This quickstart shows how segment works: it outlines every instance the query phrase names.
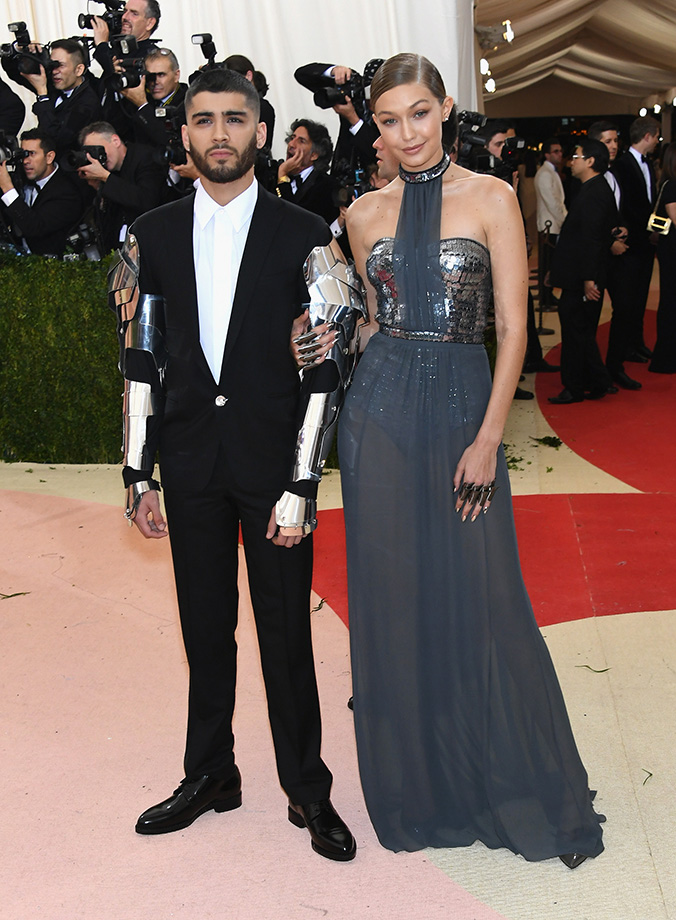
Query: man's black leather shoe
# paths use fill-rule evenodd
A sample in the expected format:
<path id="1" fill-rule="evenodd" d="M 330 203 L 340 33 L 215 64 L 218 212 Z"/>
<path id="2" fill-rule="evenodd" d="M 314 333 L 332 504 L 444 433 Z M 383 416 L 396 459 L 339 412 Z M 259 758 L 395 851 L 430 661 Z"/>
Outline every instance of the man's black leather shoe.
<path id="1" fill-rule="evenodd" d="M 621 388 L 629 390 L 639 390 L 642 388 L 642 384 L 630 377 L 624 372 L 620 372 L 612 375 L 613 381 Z"/>
<path id="2" fill-rule="evenodd" d="M 183 780 L 171 797 L 147 810 L 139 817 L 135 829 L 138 834 L 159 834 L 172 832 L 189 826 L 198 817 L 207 811 L 212 809 L 219 813 L 237 808 L 242 804 L 240 771 L 235 767 L 235 772 L 232 777 L 226 780 L 205 775 L 194 781 Z"/>
<path id="3" fill-rule="evenodd" d="M 651 349 L 645 345 L 642 345 L 636 348 L 637 353 L 648 359 L 652 357 L 653 353 Z"/>
<path id="4" fill-rule="evenodd" d="M 331 801 L 328 799 L 302 806 L 289 802 L 288 817 L 291 823 L 300 828 L 307 827 L 311 836 L 312 848 L 319 854 L 327 858 L 340 861 L 348 861 L 354 858 L 356 854 L 356 843 L 349 829 L 332 806 Z"/>
<path id="5" fill-rule="evenodd" d="M 627 355 L 625 359 L 626 361 L 634 363 L 641 363 L 643 364 L 648 363 L 649 359 L 646 355 L 637 350 Z"/>
<path id="6" fill-rule="evenodd" d="M 529 400 L 534 398 L 534 393 L 530 391 L 525 390 L 517 386 L 514 395 L 514 399 L 521 400 Z"/>
<path id="7" fill-rule="evenodd" d="M 560 860 L 570 869 L 575 869 L 585 861 L 588 857 L 582 854 L 572 853 L 570 854 L 564 854 L 559 856 Z"/>
<path id="8" fill-rule="evenodd" d="M 548 398 L 548 400 L 551 404 L 562 405 L 582 402 L 585 398 L 582 396 L 574 396 L 568 389 L 564 389 L 558 396 Z"/>

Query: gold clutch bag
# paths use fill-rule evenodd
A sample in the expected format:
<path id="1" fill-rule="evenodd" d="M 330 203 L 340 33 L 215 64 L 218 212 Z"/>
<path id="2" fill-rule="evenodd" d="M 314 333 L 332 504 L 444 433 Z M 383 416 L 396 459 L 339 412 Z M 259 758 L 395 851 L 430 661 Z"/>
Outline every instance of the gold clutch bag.
<path id="1" fill-rule="evenodd" d="M 658 216 L 657 212 L 666 181 L 662 184 L 655 206 L 655 210 L 650 216 L 647 225 L 647 230 L 658 233 L 665 236 L 669 234 L 673 220 L 667 217 Z"/>

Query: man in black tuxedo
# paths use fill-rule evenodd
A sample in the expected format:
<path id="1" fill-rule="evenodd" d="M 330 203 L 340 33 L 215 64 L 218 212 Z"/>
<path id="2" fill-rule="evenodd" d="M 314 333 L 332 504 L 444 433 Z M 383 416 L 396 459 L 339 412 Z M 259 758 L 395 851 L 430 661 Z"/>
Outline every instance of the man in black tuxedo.
<path id="1" fill-rule="evenodd" d="M 73 39 L 62 39 L 51 43 L 50 57 L 53 68 L 48 79 L 42 65 L 38 74 L 26 74 L 25 78 L 33 87 L 38 97 L 32 109 L 38 121 L 38 127 L 52 138 L 57 146 L 57 161 L 64 154 L 76 147 L 79 132 L 84 126 L 101 118 L 102 111 L 98 97 L 87 76 L 83 49 L 79 42 Z"/>
<path id="2" fill-rule="evenodd" d="M 160 205 L 164 200 L 164 191 L 166 180 L 166 169 L 155 160 L 153 148 L 142 144 L 125 144 L 109 122 L 96 122 L 85 127 L 79 136 L 82 146 L 103 147 L 106 155 L 104 163 L 88 155 L 89 165 L 80 168 L 77 173 L 97 190 L 94 205 L 95 219 L 104 253 L 116 249 L 125 238 L 127 228 L 138 216 Z"/>
<path id="3" fill-rule="evenodd" d="M 332 144 L 327 128 L 323 125 L 308 119 L 303 118 L 294 120 L 287 135 L 287 158 L 279 162 L 277 173 L 277 193 L 280 197 L 322 217 L 331 228 L 335 236 L 340 235 L 338 226 L 332 226 L 339 216 L 339 208 L 336 202 L 337 185 L 327 173 L 332 151 Z"/>
<path id="4" fill-rule="evenodd" d="M 562 339 L 561 360 L 561 376 L 563 389 L 558 396 L 549 398 L 550 402 L 559 405 L 580 402 L 584 399 L 598 399 L 617 391 L 601 358 L 596 339 L 596 335 L 605 284 L 613 230 L 619 222 L 614 196 L 604 176 L 609 164 L 608 150 L 602 142 L 586 137 L 577 147 L 572 159 L 572 173 L 583 184 L 572 203 L 562 227 L 552 259 L 550 279 L 553 286 L 562 288 L 559 306 Z"/>
<path id="5" fill-rule="evenodd" d="M 235 701 L 238 535 L 241 526 L 280 782 L 289 797 L 289 821 L 309 830 L 313 848 L 324 857 L 346 861 L 356 854 L 354 839 L 329 802 L 332 775 L 320 757 L 321 726 L 310 631 L 311 537 L 277 530 L 274 505 L 288 489 L 298 428 L 299 377 L 288 347 L 292 324 L 308 295 L 302 268 L 310 250 L 331 240 L 324 221 L 258 188 L 253 169 L 256 153 L 265 143 L 265 125 L 259 121 L 259 97 L 253 85 L 234 71 L 211 70 L 201 75 L 188 90 L 183 138 L 202 177 L 195 195 L 164 206 L 135 221 L 127 257 L 138 266 L 139 334 L 145 342 L 123 351 L 126 385 L 125 483 L 128 488 L 127 516 L 151 539 L 168 535 L 152 474 L 158 446 L 183 635 L 190 671 L 189 711 L 184 780 L 170 798 L 142 813 L 135 828 L 141 834 L 165 833 L 189 826 L 205 810 L 227 811 L 241 805 L 241 778 L 235 762 L 231 721 Z"/>
<path id="6" fill-rule="evenodd" d="M 66 247 L 68 234 L 73 229 L 80 217 L 83 209 L 80 194 L 73 181 L 55 162 L 56 146 L 50 137 L 37 128 L 22 133 L 21 147 L 27 154 L 22 163 L 22 170 L 27 181 L 23 188 L 16 189 L 4 162 L 0 164 L 0 189 L 7 214 L 23 239 L 25 247 L 31 253 L 43 255 L 62 255 Z"/>
<path id="7" fill-rule="evenodd" d="M 628 352 L 624 358 L 646 364 L 651 355 L 650 349 L 646 347 L 643 332 L 643 322 L 652 274 L 656 248 L 647 224 L 656 200 L 656 183 L 654 171 L 649 155 L 653 153 L 659 141 L 659 123 L 649 116 L 636 119 L 630 126 L 630 149 L 616 160 L 613 170 L 619 184 L 621 193 L 622 223 L 628 230 L 627 242 L 628 250 L 625 256 L 626 278 L 630 285 L 631 305 L 628 333 Z"/>
<path id="8" fill-rule="evenodd" d="M 642 385 L 625 372 L 624 362 L 629 352 L 631 336 L 632 304 L 632 280 L 633 270 L 631 262 L 626 257 L 628 252 L 626 227 L 619 226 L 613 230 L 614 237 L 608 267 L 607 288 L 612 304 L 612 313 L 606 357 L 606 366 L 615 385 L 627 390 L 640 390 Z M 609 153 L 610 166 L 604 176 L 615 198 L 617 209 L 622 214 L 622 197 L 621 190 L 613 169 L 619 150 L 619 130 L 617 125 L 607 121 L 600 121 L 592 124 L 588 130 L 588 136 L 604 143 Z"/>

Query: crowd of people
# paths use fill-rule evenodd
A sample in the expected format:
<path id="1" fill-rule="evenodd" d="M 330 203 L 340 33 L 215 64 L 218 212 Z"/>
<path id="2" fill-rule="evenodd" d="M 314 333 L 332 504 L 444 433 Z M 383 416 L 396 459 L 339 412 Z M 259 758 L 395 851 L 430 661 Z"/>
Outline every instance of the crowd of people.
<path id="1" fill-rule="evenodd" d="M 19 133 L 26 116 L 22 101 L 6 82 L 0 82 L 0 128 L 6 138 L 21 134 L 17 151 L 6 142 L 0 169 L 2 246 L 24 252 L 72 258 L 98 258 L 118 247 L 136 217 L 164 203 L 193 193 L 198 172 L 180 137 L 185 120 L 184 98 L 187 90 L 176 55 L 154 39 L 162 16 L 158 0 L 128 0 L 119 19 L 120 36 L 112 35 L 110 17 L 90 16 L 91 40 L 58 39 L 47 47 L 15 44 L 15 54 L 1 59 L 9 77 L 36 93 L 33 111 L 38 127 Z M 539 285 L 536 294 L 545 309 L 557 304 L 562 324 L 562 392 L 551 401 L 566 404 L 642 386 L 626 371 L 625 362 L 650 362 L 651 371 L 672 372 L 676 361 L 672 340 L 674 291 L 667 253 L 674 249 L 674 229 L 659 238 L 646 227 L 654 205 L 664 217 L 673 207 L 667 154 L 662 195 L 651 158 L 659 139 L 659 123 L 648 117 L 634 121 L 626 152 L 621 150 L 618 127 L 610 122 L 595 122 L 584 139 L 604 143 L 609 157 L 565 149 L 560 138 L 552 137 L 539 144 L 542 163 L 536 174 Z M 354 198 L 386 181 L 374 147 L 379 134 L 367 101 L 370 83 L 382 60 L 368 61 L 362 75 L 348 66 L 314 62 L 297 69 L 294 79 L 312 92 L 319 108 L 333 110 L 340 118 L 335 146 L 325 124 L 306 118 L 295 119 L 288 129 L 286 158 L 275 162 L 271 153 L 275 119 L 264 76 L 245 55 L 233 54 L 218 64 L 211 58 L 205 67 L 225 67 L 243 74 L 258 90 L 267 141 L 257 156 L 256 175 L 263 186 L 326 220 L 348 258 L 352 254 L 345 228 L 346 209 Z M 508 148 L 516 132 L 510 122 L 489 121 L 451 146 L 451 155 L 473 171 L 493 173 L 518 186 L 518 148 Z M 660 342 L 654 361 L 643 336 L 643 317 L 656 249 L 661 271 Z M 529 294 L 528 346 L 524 370 L 546 372 L 559 370 L 544 359 L 535 325 L 534 298 Z M 610 338 L 605 362 L 600 359 L 595 337 L 605 289 L 613 302 Z M 615 199 L 597 193 L 591 206 L 588 178 L 603 175 Z M 530 399 L 534 394 L 517 386 L 515 398 Z M 554 295 L 553 286 L 562 288 L 560 302 Z M 450 117 L 457 133 L 457 111 Z M 472 142 L 463 156 L 463 140 Z M 574 204 L 583 185 L 586 193 Z"/>

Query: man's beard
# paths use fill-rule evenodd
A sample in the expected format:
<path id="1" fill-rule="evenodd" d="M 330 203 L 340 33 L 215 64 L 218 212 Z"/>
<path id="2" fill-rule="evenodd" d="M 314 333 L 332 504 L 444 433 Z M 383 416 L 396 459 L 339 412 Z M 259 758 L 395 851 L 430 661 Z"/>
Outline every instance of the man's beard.
<path id="1" fill-rule="evenodd" d="M 212 182 L 222 184 L 236 181 L 244 176 L 254 165 L 257 151 L 257 139 L 254 133 L 249 144 L 238 154 L 230 147 L 223 144 L 221 148 L 213 147 L 204 156 L 193 149 L 190 150 L 190 155 L 198 171 L 208 180 Z M 234 154 L 225 162 L 213 164 L 208 161 L 208 153 L 215 149 L 226 149 Z"/>

